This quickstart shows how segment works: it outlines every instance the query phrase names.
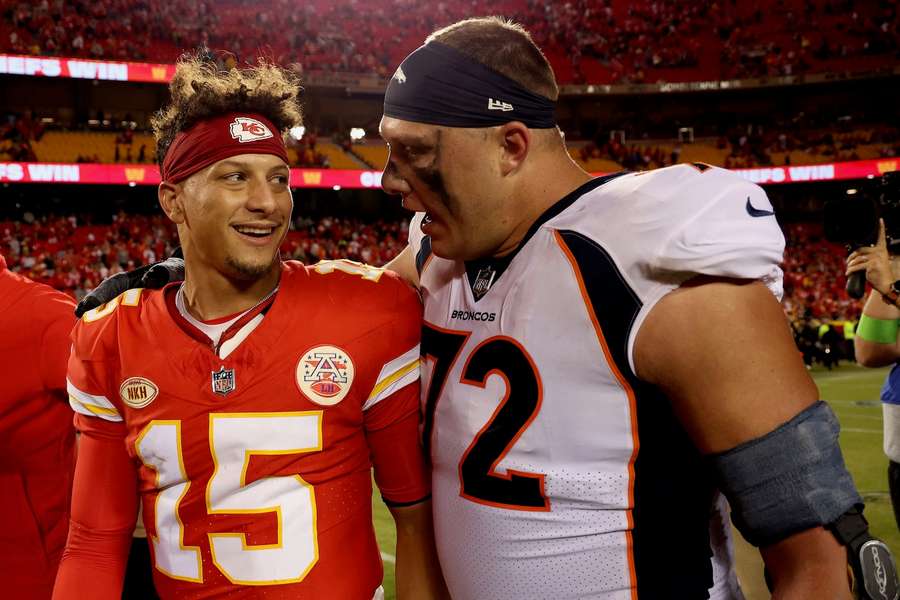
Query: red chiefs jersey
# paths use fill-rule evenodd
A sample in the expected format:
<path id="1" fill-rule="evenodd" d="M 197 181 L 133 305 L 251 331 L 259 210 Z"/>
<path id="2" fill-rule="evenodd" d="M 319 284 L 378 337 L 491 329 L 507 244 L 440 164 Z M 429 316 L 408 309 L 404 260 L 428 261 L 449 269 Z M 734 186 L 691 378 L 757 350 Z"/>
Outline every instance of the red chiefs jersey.
<path id="1" fill-rule="evenodd" d="M 69 364 L 69 393 L 78 428 L 120 436 L 137 470 L 145 526 L 151 543 L 156 589 L 162 598 L 232 597 L 370 599 L 382 580 L 382 566 L 371 519 L 371 466 L 387 503 L 414 503 L 430 496 L 430 485 L 414 426 L 401 428 L 388 445 L 372 443 L 378 432 L 399 422 L 417 422 L 421 303 L 415 293 L 392 273 L 348 261 L 332 261 L 309 267 L 293 262 L 284 263 L 278 293 L 266 312 L 255 317 L 217 351 L 185 326 L 171 299 L 177 286 L 158 291 L 130 290 L 109 304 L 87 313 L 74 331 L 74 348 Z"/>
<path id="2" fill-rule="evenodd" d="M 0 379 L 0 490 L 0 589 L 16 591 L 15 598 L 25 600 L 49 598 L 68 529 L 68 505 L 71 486 L 75 436 L 71 413 L 65 401 L 65 366 L 70 346 L 69 335 L 74 323 L 74 302 L 67 295 L 7 270 L 5 260 L 0 255 L 0 359 L 5 374 Z"/>

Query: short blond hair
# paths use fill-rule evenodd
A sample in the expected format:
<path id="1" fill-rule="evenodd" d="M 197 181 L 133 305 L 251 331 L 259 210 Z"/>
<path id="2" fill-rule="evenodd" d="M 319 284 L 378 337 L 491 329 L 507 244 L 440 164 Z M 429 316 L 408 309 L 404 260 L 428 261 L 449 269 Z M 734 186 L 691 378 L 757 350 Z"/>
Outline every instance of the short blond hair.
<path id="1" fill-rule="evenodd" d="M 435 41 L 451 47 L 475 60 L 515 81 L 531 91 L 554 101 L 558 100 L 559 90 L 552 67 L 541 50 L 534 42 L 527 30 L 521 25 L 503 17 L 491 16 L 466 19 L 437 30 L 426 39 L 426 44 Z"/>

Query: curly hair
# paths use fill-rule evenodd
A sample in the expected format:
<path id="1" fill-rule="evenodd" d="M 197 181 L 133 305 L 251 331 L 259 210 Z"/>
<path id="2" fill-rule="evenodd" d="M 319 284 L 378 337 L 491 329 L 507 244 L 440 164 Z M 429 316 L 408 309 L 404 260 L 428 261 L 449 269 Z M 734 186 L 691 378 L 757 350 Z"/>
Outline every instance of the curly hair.
<path id="1" fill-rule="evenodd" d="M 299 100 L 300 83 L 297 75 L 263 59 L 254 67 L 238 68 L 222 70 L 212 61 L 199 52 L 183 55 L 178 61 L 174 76 L 169 86 L 171 101 L 152 117 L 151 123 L 156 142 L 156 155 L 158 164 L 162 166 L 167 152 L 177 134 L 188 129 L 200 120 L 226 113 L 246 111 L 260 114 L 268 118 L 283 135 L 291 128 L 302 124 L 302 113 Z"/>

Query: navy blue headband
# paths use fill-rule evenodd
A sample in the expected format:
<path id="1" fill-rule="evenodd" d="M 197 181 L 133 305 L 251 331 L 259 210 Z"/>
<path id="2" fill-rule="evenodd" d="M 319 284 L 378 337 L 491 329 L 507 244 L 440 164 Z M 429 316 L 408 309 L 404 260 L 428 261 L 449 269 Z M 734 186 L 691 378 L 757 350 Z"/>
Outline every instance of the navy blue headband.
<path id="1" fill-rule="evenodd" d="M 408 121 L 453 127 L 477 128 L 501 125 L 518 120 L 531 128 L 551 128 L 556 126 L 554 113 L 555 103 L 544 96 L 531 92 L 520 84 L 454 49 L 436 42 L 430 42 L 420 47 L 405 58 L 391 80 L 385 93 L 384 116 Z"/>

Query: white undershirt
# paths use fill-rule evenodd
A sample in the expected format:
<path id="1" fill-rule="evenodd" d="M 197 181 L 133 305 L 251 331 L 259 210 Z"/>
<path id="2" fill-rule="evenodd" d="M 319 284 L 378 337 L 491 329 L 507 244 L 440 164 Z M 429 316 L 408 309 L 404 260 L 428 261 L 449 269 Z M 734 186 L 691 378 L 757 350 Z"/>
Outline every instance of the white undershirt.
<path id="1" fill-rule="evenodd" d="M 219 342 L 222 336 L 231 326 L 273 295 L 278 291 L 277 287 L 257 304 L 225 322 L 213 324 L 208 324 L 195 318 L 188 310 L 184 298 L 184 283 L 178 289 L 175 301 L 176 307 L 186 321 L 206 335 L 214 348 L 218 348 L 218 354 L 220 358 L 224 359 L 261 323 L 265 315 L 261 313 L 249 321 L 232 337 L 219 347 Z"/>

